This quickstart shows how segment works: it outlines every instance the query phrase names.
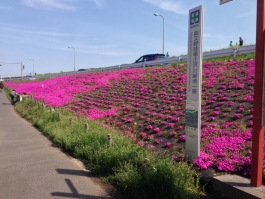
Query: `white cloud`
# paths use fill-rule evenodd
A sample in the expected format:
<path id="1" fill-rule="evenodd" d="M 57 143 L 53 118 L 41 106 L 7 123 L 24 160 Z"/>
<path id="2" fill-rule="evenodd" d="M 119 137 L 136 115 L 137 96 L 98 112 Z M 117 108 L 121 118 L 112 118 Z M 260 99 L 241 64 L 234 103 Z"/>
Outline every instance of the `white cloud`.
<path id="1" fill-rule="evenodd" d="M 2 31 L 6 30 L 5 31 L 19 32 L 22 33 L 38 35 L 51 36 L 63 37 L 78 36 L 84 36 L 82 35 L 77 35 L 69 33 L 50 32 L 33 31 L 28 30 L 23 30 L 23 28 L 25 29 L 25 27 L 21 26 L 10 26 L 12 27 L 5 26 L 7 27 L 2 26 L 1 29 Z"/>
<path id="2" fill-rule="evenodd" d="M 92 1 L 93 2 L 99 7 L 103 6 L 103 4 L 102 0 L 89 0 L 87 1 Z"/>
<path id="3" fill-rule="evenodd" d="M 114 50 L 114 49 L 119 46 L 116 44 L 107 44 L 105 45 L 85 45 L 87 46 L 77 45 L 76 47 L 76 51 L 79 52 L 87 54 L 107 55 L 110 56 L 123 56 L 130 55 L 133 53 L 119 50 Z"/>
<path id="4" fill-rule="evenodd" d="M 41 8 L 43 7 L 51 9 L 58 9 L 75 11 L 77 9 L 77 5 L 74 4 L 83 0 L 21 0 L 21 2 L 25 5 L 30 7 Z M 98 7 L 102 7 L 103 5 L 103 0 L 88 0 L 86 1 L 93 2 Z"/>
<path id="5" fill-rule="evenodd" d="M 191 0 L 187 0 L 183 1 L 179 0 L 141 0 L 143 1 L 150 4 L 163 10 L 170 11 L 179 14 L 188 14 L 189 9 L 190 9 L 199 5 L 201 5 L 204 0 L 197 1 Z"/>
<path id="6" fill-rule="evenodd" d="M 23 4 L 24 4 L 30 7 L 41 7 L 45 6 L 47 8 L 51 8 L 67 10 L 76 10 L 76 7 L 72 5 L 68 5 L 72 2 L 74 2 L 77 0 L 21 0 Z"/>
<path id="7" fill-rule="evenodd" d="M 222 34 L 218 34 L 204 33 L 203 35 L 204 39 L 215 40 L 227 39 L 228 36 L 223 36 Z"/>
<path id="8" fill-rule="evenodd" d="M 246 12 L 236 17 L 239 18 L 240 18 L 252 15 L 256 15 L 256 11 L 255 10 L 251 10 L 253 11 Z"/>
<path id="9" fill-rule="evenodd" d="M 11 10 L 12 8 L 11 7 L 3 6 L 0 5 L 0 10 Z"/>

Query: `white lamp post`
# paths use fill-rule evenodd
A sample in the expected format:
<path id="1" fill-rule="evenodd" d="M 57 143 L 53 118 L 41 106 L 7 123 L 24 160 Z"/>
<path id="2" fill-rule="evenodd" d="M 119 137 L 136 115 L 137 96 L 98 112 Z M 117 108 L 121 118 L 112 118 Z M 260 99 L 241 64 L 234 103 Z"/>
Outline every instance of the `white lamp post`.
<path id="1" fill-rule="evenodd" d="M 34 59 L 30 58 L 28 59 L 33 61 L 33 72 L 32 76 L 34 76 L 35 72 L 34 74 Z"/>
<path id="2" fill-rule="evenodd" d="M 154 16 L 161 16 L 163 20 L 163 39 L 162 52 L 164 55 L 164 17 L 161 15 L 157 13 L 154 13 Z"/>
<path id="3" fill-rule="evenodd" d="M 75 48 L 70 46 L 67 47 L 69 48 L 73 48 L 74 52 L 74 72 L 75 70 Z"/>

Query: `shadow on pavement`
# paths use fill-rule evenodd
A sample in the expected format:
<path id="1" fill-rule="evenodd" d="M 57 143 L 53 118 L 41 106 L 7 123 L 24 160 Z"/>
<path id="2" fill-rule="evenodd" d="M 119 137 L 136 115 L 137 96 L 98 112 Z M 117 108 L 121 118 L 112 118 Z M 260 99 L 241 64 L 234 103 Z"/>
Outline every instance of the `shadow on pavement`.
<path id="1" fill-rule="evenodd" d="M 10 103 L 2 103 L 2 105 L 13 105 Z"/>
<path id="2" fill-rule="evenodd" d="M 110 197 L 99 196 L 87 195 L 83 194 L 79 194 L 77 190 L 73 184 L 70 179 L 65 179 L 66 182 L 71 191 L 70 193 L 60 192 L 54 192 L 50 194 L 53 196 L 65 197 L 74 198 L 78 198 L 95 199 L 110 199 Z"/>
<path id="3" fill-rule="evenodd" d="M 56 169 L 57 173 L 60 174 L 74 175 L 79 176 L 88 176 L 88 172 L 86 172 L 82 170 L 77 170 L 63 169 Z"/>

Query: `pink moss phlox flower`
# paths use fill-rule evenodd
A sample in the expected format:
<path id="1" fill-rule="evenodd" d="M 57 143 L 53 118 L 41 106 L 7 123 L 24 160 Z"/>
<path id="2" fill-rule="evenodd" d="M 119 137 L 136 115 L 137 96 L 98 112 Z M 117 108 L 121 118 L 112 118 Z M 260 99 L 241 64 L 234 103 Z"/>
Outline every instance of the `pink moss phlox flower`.
<path id="1" fill-rule="evenodd" d="M 167 67 L 152 69 L 133 69 L 105 72 L 99 72 L 56 77 L 48 80 L 25 82 L 5 82 L 6 86 L 13 88 L 19 93 L 23 93 L 32 95 L 34 99 L 44 102 L 47 106 L 58 107 L 63 107 L 68 110 L 79 116 L 85 116 L 91 119 L 98 119 L 103 118 L 108 125 L 115 125 L 123 131 L 126 131 L 124 135 L 136 141 L 136 133 L 132 133 L 132 129 L 129 118 L 142 120 L 136 125 L 142 128 L 152 123 L 152 129 L 148 129 L 148 133 L 155 133 L 154 129 L 159 127 L 160 131 L 156 134 L 157 138 L 153 143 L 156 144 L 163 144 L 162 140 L 158 137 L 168 133 L 172 136 L 173 132 L 164 132 L 160 128 L 167 128 L 170 122 L 174 124 L 181 133 L 184 128 L 180 122 L 185 116 L 185 106 L 187 74 L 178 67 Z M 196 163 L 202 170 L 213 164 L 224 171 L 241 171 L 246 175 L 250 174 L 251 159 L 252 151 L 253 104 L 255 72 L 255 60 L 243 60 L 245 61 L 208 62 L 204 63 L 202 87 L 203 106 L 201 132 L 202 152 Z M 144 140 L 152 140 L 155 138 L 146 133 Z M 208 120 L 211 115 L 215 119 L 213 120 Z M 117 114 L 123 112 L 122 116 Z M 143 141 L 141 145 L 146 145 Z M 121 118 L 127 118 L 123 121 Z"/>
<path id="2" fill-rule="evenodd" d="M 243 89 L 244 88 L 244 84 L 242 84 L 238 83 L 236 86 L 237 89 Z"/>
<path id="3" fill-rule="evenodd" d="M 173 161 L 177 161 L 178 160 L 178 156 L 174 155 L 171 157 Z"/>
<path id="4" fill-rule="evenodd" d="M 243 114 L 235 113 L 234 112 L 234 117 L 239 119 L 242 118 L 243 118 Z"/>
<path id="5" fill-rule="evenodd" d="M 171 119 L 174 118 L 170 115 L 167 115 L 166 118 L 167 119 Z"/>
<path id="6" fill-rule="evenodd" d="M 212 114 L 212 116 L 216 116 L 220 114 L 218 111 L 213 111 Z"/>
<path id="7" fill-rule="evenodd" d="M 180 121 L 180 118 L 179 117 L 175 118 L 172 118 L 173 123 L 174 122 L 176 122 Z"/>
<path id="8" fill-rule="evenodd" d="M 120 119 L 123 121 L 127 121 L 127 118 L 124 117 Z"/>
<path id="9" fill-rule="evenodd" d="M 172 128 L 176 125 L 173 123 L 168 123 L 168 125 L 171 129 Z"/>
<path id="10" fill-rule="evenodd" d="M 181 124 L 179 127 L 178 125 L 178 130 L 182 130 L 184 128 Z"/>
<path id="11" fill-rule="evenodd" d="M 215 121 L 215 117 L 214 116 L 210 116 L 209 119 L 209 121 Z"/>
<path id="12" fill-rule="evenodd" d="M 178 133 L 174 131 L 170 133 L 172 134 L 171 135 L 173 136 L 177 134 Z"/>
<path id="13" fill-rule="evenodd" d="M 222 126 L 224 127 L 222 128 L 226 128 L 225 129 L 229 127 L 230 125 L 230 123 L 229 122 L 225 122 Z"/>
<path id="14" fill-rule="evenodd" d="M 208 154 L 203 151 L 202 152 L 201 150 L 200 155 L 199 157 L 195 159 L 193 163 L 198 166 L 202 169 L 206 169 L 214 163 L 213 161 L 213 157 L 212 157 Z"/>
<path id="15" fill-rule="evenodd" d="M 143 147 L 145 145 L 143 141 L 138 141 L 137 144 Z"/>
<path id="16" fill-rule="evenodd" d="M 239 107 L 241 108 L 238 108 L 239 113 L 240 112 L 244 111 L 245 108 L 243 107 Z"/>
<path id="17" fill-rule="evenodd" d="M 225 104 L 225 102 L 218 102 L 218 106 L 221 106 Z"/>
<path id="18" fill-rule="evenodd" d="M 220 107 L 216 106 L 214 109 L 214 111 L 220 111 Z"/>
<path id="19" fill-rule="evenodd" d="M 160 132 L 160 128 L 157 127 L 153 129 L 155 132 Z"/>
<path id="20" fill-rule="evenodd" d="M 102 88 L 108 85 L 110 81 L 117 81 L 121 76 L 126 75 L 128 80 L 141 79 L 143 74 L 144 69 L 129 69 L 125 70 L 107 72 L 95 73 L 83 74 L 79 74 L 64 76 L 55 77 L 50 79 L 40 81 L 24 82 L 9 82 L 5 83 L 7 87 L 13 88 L 19 93 L 23 93 L 33 95 L 34 98 L 40 101 L 44 101 L 46 105 L 54 107 L 61 107 L 71 102 L 77 94 L 92 91 L 99 88 Z M 46 85 L 43 88 L 42 85 Z M 75 86 L 68 86 L 73 85 Z"/>
<path id="21" fill-rule="evenodd" d="M 166 142 L 165 144 L 164 142 L 164 147 L 168 147 L 168 148 L 172 146 L 172 143 L 170 142 Z"/>
<path id="22" fill-rule="evenodd" d="M 143 132 L 140 133 L 140 134 L 142 138 L 145 138 L 147 135 L 147 133 Z"/>
<path id="23" fill-rule="evenodd" d="M 127 119 L 127 122 L 132 123 L 133 121 L 133 119 L 129 118 L 131 119 Z"/>
<path id="24" fill-rule="evenodd" d="M 179 139 L 181 141 L 185 141 L 186 139 L 186 135 L 181 135 Z"/>
<path id="25" fill-rule="evenodd" d="M 140 116 L 140 119 L 145 119 L 147 117 L 143 116 Z"/>
<path id="26" fill-rule="evenodd" d="M 229 172 L 231 172 L 235 170 L 235 167 L 232 160 L 228 158 L 222 158 L 224 159 L 219 159 L 216 163 L 217 168 L 222 171 Z"/>
<path id="27" fill-rule="evenodd" d="M 150 130 L 154 128 L 153 127 L 152 125 L 148 125 L 146 128 Z"/>
<path id="28" fill-rule="evenodd" d="M 157 144 L 161 144 L 162 143 L 162 139 L 156 139 L 153 141 Z"/>
<path id="29" fill-rule="evenodd" d="M 153 113 L 151 114 L 153 117 L 157 116 L 157 113 Z"/>
<path id="30" fill-rule="evenodd" d="M 166 121 L 162 121 L 161 124 L 162 125 L 166 125 L 168 123 Z"/>
<path id="31" fill-rule="evenodd" d="M 163 134 L 160 130 L 157 134 L 157 136 L 161 137 L 162 135 L 163 137 Z"/>
<path id="32" fill-rule="evenodd" d="M 249 121 L 248 124 L 248 126 L 253 126 L 253 121 Z"/>
<path id="33" fill-rule="evenodd" d="M 229 107 L 230 106 L 233 106 L 235 104 L 233 103 L 235 102 L 232 101 L 228 102 Z"/>
<path id="34" fill-rule="evenodd" d="M 158 114 L 158 117 L 162 119 L 165 117 L 163 114 Z"/>
<path id="35" fill-rule="evenodd" d="M 154 135 L 148 135 L 145 137 L 149 140 L 153 140 L 154 139 Z"/>
<path id="36" fill-rule="evenodd" d="M 149 146 L 148 144 L 148 148 L 151 149 L 155 149 L 155 146 L 150 144 Z"/>

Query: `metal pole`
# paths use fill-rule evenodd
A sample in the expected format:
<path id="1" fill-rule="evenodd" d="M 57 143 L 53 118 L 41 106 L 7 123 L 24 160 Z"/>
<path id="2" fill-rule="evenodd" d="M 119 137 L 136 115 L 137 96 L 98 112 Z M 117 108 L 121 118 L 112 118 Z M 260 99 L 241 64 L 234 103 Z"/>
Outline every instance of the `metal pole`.
<path id="1" fill-rule="evenodd" d="M 155 16 L 161 16 L 163 20 L 163 35 L 162 48 L 162 52 L 164 55 L 164 28 L 165 30 L 164 25 L 164 17 L 161 15 L 157 13 L 154 13 Z"/>
<path id="2" fill-rule="evenodd" d="M 163 41 L 162 54 L 164 54 L 164 17 L 161 15 L 160 15 L 163 19 Z"/>
<path id="3" fill-rule="evenodd" d="M 74 73 L 75 71 L 75 48 L 71 46 L 68 46 L 68 48 L 73 48 L 74 52 Z"/>
<path id="4" fill-rule="evenodd" d="M 264 76 L 264 42 L 265 20 L 265 0 L 257 0 L 257 4 L 256 39 L 256 49 L 255 72 L 254 95 L 254 105 L 253 122 L 252 145 L 252 152 L 251 175 L 251 185 L 258 187 L 262 185 L 262 177 L 263 155 L 264 129 L 262 125 L 262 114 L 263 102 L 264 90 L 263 86 Z"/>
<path id="5" fill-rule="evenodd" d="M 33 61 L 33 72 L 32 76 L 34 76 L 35 72 L 34 74 L 34 59 L 32 59 Z"/>
<path id="6" fill-rule="evenodd" d="M 34 59 L 30 58 L 28 59 L 33 61 L 33 72 L 32 76 L 34 76 Z"/>
<path id="7" fill-rule="evenodd" d="M 23 66 L 21 61 L 21 63 L 21 81 L 22 79 L 22 72 Z"/>
<path id="8" fill-rule="evenodd" d="M 72 47 L 74 50 L 74 73 L 75 71 L 75 49 Z"/>

